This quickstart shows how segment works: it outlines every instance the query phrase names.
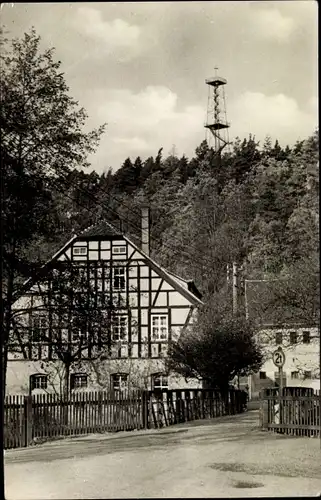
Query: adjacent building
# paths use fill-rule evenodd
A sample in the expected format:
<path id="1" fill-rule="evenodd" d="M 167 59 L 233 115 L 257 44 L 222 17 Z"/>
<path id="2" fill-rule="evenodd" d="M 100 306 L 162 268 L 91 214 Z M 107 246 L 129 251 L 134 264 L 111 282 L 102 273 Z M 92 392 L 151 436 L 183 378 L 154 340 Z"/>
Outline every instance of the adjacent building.
<path id="1" fill-rule="evenodd" d="M 267 303 L 273 283 L 265 280 L 249 280 L 246 284 L 246 305 L 248 318 L 259 320 L 261 326 L 258 339 L 262 346 L 265 353 L 265 361 L 259 372 L 243 380 L 243 385 L 248 385 L 250 398 L 257 399 L 261 389 L 279 386 L 279 369 L 273 364 L 272 353 L 281 346 L 285 354 L 285 363 L 283 367 L 283 386 L 302 387 L 320 389 L 320 333 L 318 325 L 313 319 L 302 321 L 302 314 L 300 318 L 295 309 L 284 312 L 285 321 L 281 323 L 275 316 L 274 311 L 263 305 Z"/>

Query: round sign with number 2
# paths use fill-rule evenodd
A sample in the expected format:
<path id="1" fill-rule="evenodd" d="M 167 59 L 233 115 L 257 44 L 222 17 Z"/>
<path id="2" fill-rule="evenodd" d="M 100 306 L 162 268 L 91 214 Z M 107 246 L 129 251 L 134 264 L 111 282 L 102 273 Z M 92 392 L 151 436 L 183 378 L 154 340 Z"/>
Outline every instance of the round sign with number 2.
<path id="1" fill-rule="evenodd" d="M 285 361 L 285 355 L 283 351 L 282 350 L 278 350 L 274 352 L 273 353 L 273 361 L 276 367 L 281 367 L 284 365 Z"/>

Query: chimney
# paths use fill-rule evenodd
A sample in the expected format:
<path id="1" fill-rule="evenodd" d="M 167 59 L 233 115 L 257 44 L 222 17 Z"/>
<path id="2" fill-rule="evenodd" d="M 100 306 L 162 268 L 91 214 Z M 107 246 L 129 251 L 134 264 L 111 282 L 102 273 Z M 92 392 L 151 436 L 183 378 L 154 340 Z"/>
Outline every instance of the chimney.
<path id="1" fill-rule="evenodd" d="M 145 206 L 143 208 L 142 206 L 141 217 L 141 232 L 142 230 L 141 239 L 141 247 L 144 253 L 148 254 L 149 256 L 149 245 L 150 247 L 149 238 L 149 220 L 150 216 L 149 211 L 149 207 Z"/>

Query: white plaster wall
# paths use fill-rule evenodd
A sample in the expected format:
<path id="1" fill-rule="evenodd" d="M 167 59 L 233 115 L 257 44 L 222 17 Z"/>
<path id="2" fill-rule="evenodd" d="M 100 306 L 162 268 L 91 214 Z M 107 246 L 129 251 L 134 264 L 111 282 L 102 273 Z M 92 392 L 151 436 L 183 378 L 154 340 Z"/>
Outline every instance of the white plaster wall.
<path id="1" fill-rule="evenodd" d="M 279 370 L 274 364 L 272 358 L 272 353 L 280 346 L 275 344 L 275 336 L 276 332 L 282 332 L 285 337 L 292 331 L 296 331 L 298 335 L 298 344 L 288 345 L 286 340 L 281 346 L 285 354 L 285 363 L 283 367 L 283 372 L 286 377 L 286 385 L 289 387 L 304 387 L 316 389 L 320 389 L 319 352 L 318 328 L 293 328 L 283 329 L 279 329 L 268 329 L 262 330 L 259 334 L 259 339 L 267 341 L 263 345 L 264 350 L 268 358 L 259 370 L 266 373 L 267 379 L 259 379 L 259 374 L 254 374 L 251 378 L 250 386 L 252 386 L 252 397 L 257 398 L 261 388 L 272 386 Z M 311 336 L 311 340 L 310 344 L 302 344 L 302 335 L 304 331 L 309 331 Z M 312 379 L 304 379 L 303 374 L 304 371 L 312 371 Z M 291 372 L 299 371 L 299 378 L 291 378 Z"/>
<path id="2" fill-rule="evenodd" d="M 121 372 L 128 373 L 131 386 L 134 388 L 151 389 L 151 375 L 155 373 L 165 371 L 164 361 L 161 359 L 115 359 L 93 363 L 83 362 L 81 366 L 73 368 L 70 372 L 85 372 L 88 376 L 88 386 L 85 390 L 108 390 L 110 386 L 110 378 L 111 374 Z M 56 360 L 55 365 L 47 363 L 42 369 L 40 361 L 16 361 L 8 363 L 7 380 L 7 395 L 27 395 L 29 392 L 29 378 L 31 374 L 40 373 L 49 375 L 48 389 L 46 391 L 38 390 L 32 393 L 59 393 L 60 389 L 60 384 L 63 372 L 62 366 Z M 196 380 L 185 381 L 184 378 L 174 374 L 170 374 L 168 379 L 169 385 L 169 389 L 192 389 L 201 388 L 201 384 Z M 57 368 L 60 375 L 57 375 Z"/>

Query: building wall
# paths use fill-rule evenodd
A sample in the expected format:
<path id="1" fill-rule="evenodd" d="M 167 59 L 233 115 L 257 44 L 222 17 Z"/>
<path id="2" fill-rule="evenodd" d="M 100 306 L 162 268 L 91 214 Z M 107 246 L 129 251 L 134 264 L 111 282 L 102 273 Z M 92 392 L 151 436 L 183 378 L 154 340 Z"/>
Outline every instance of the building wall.
<path id="1" fill-rule="evenodd" d="M 80 240 L 75 242 L 58 256 L 57 260 L 71 260 L 77 262 L 91 262 L 94 266 L 93 281 L 98 295 L 112 297 L 118 305 L 116 312 L 126 316 L 128 320 L 128 338 L 112 347 L 112 359 L 99 364 L 99 370 L 104 373 L 103 388 L 108 387 L 111 373 L 122 372 L 131 373 L 131 379 L 136 386 L 151 387 L 151 374 L 164 370 L 163 359 L 167 352 L 168 342 L 171 338 L 177 339 L 182 329 L 192 321 L 195 302 L 186 289 L 185 294 L 175 288 L 175 279 L 158 272 L 157 266 L 152 263 L 125 239 L 101 239 L 94 241 Z M 44 343 L 26 348 L 27 356 L 32 359 L 24 359 L 22 352 L 8 355 L 7 394 L 27 394 L 29 390 L 29 376 L 36 373 L 44 373 L 49 370 L 53 391 L 59 389 L 59 362 L 51 352 L 50 346 Z M 16 310 L 33 307 L 39 309 L 42 299 L 37 295 L 40 290 L 39 285 L 34 285 L 26 296 L 20 298 L 15 305 Z M 153 315 L 164 315 L 168 322 L 168 339 L 155 341 L 153 337 Z M 115 290 L 113 272 L 114 267 L 124 267 L 126 287 L 123 291 Z M 170 375 L 169 380 L 169 388 L 200 387 L 196 381 L 188 384 L 180 378 Z M 88 389 L 101 389 L 88 364 L 82 360 L 82 369 L 90 373 Z M 75 247 L 85 247 L 84 255 L 75 254 Z M 21 322 L 29 326 L 29 313 Z M 122 253 L 115 253 L 115 248 L 122 248 Z M 82 358 L 87 358 L 85 350 Z"/>
<path id="2" fill-rule="evenodd" d="M 140 359 L 132 360 L 126 359 L 118 360 L 114 359 L 96 363 L 94 367 L 92 362 L 82 362 L 79 366 L 71 368 L 71 373 L 85 373 L 88 377 L 88 385 L 83 389 L 76 389 L 79 390 L 91 391 L 98 390 L 108 390 L 112 389 L 112 374 L 126 373 L 128 376 L 128 383 L 127 387 L 131 389 L 144 389 L 149 390 L 153 389 L 152 376 L 157 373 L 164 372 L 164 364 L 163 360 Z M 50 363 L 44 363 L 40 361 L 17 361 L 8 363 L 7 380 L 7 394 L 16 395 L 28 395 L 30 391 L 30 375 L 41 374 L 48 376 L 48 385 L 46 389 L 32 389 L 32 394 L 56 393 L 58 394 L 62 392 L 62 383 L 64 372 L 64 368 L 57 360 Z M 168 389 L 196 389 L 201 388 L 201 383 L 197 380 L 190 380 L 187 382 L 184 378 L 174 374 L 170 374 L 168 378 Z"/>
<path id="3" fill-rule="evenodd" d="M 285 353 L 285 363 L 283 367 L 283 381 L 284 385 L 294 387 L 304 387 L 320 389 L 319 350 L 319 332 L 317 328 L 291 327 L 293 328 L 267 328 L 261 331 L 259 336 L 266 355 L 266 359 L 259 373 L 254 374 L 247 380 L 243 379 L 242 383 L 249 384 L 250 395 L 252 399 L 258 398 L 261 389 L 271 387 L 275 387 L 275 383 L 278 378 L 278 369 L 274 364 L 272 358 L 272 354 L 280 345 Z M 303 343 L 303 332 L 310 332 L 310 343 L 307 344 Z M 297 343 L 291 343 L 291 332 L 296 332 L 297 336 Z M 282 333 L 282 344 L 276 344 L 276 337 L 277 333 Z M 312 372 L 308 375 L 306 372 Z"/>

